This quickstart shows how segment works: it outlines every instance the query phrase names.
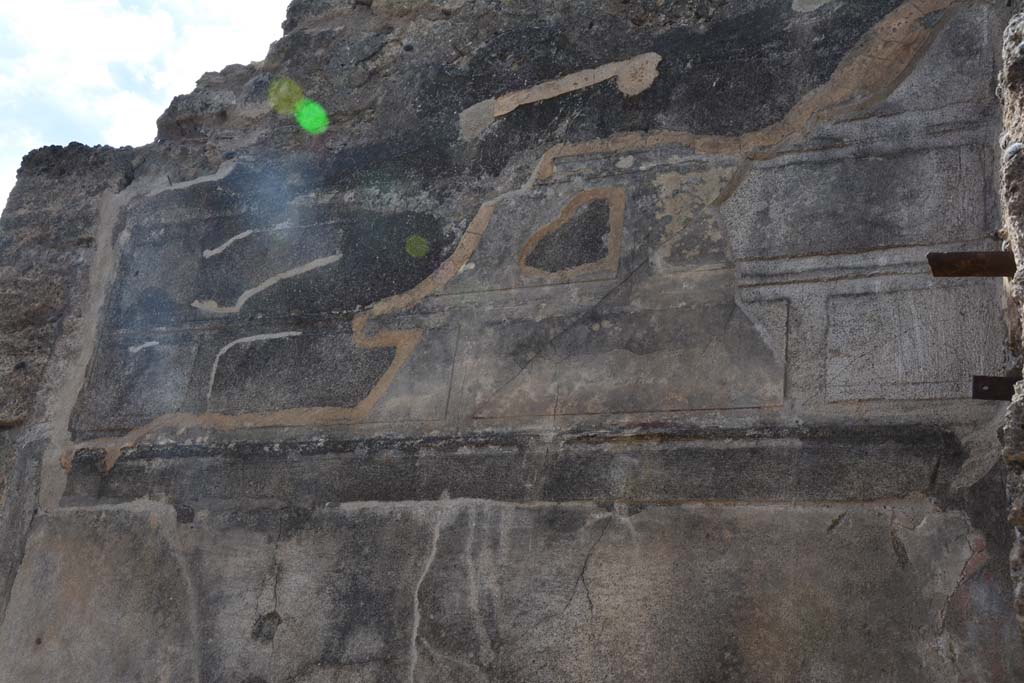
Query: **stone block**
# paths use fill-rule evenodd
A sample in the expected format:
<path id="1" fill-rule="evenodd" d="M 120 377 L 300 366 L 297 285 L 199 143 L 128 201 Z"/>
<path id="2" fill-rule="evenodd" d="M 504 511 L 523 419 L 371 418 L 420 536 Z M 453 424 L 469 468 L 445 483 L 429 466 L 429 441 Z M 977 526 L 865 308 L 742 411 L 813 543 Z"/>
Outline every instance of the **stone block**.
<path id="1" fill-rule="evenodd" d="M 197 680 L 200 641 L 196 637 L 194 615 L 195 596 L 191 591 L 189 572 L 165 532 L 173 533 L 173 509 L 168 523 L 165 505 L 143 509 L 54 514 L 36 517 L 0 632 L 0 682 L 21 683 L 28 681 L 188 681 Z"/>
<path id="2" fill-rule="evenodd" d="M 827 397 L 829 401 L 935 399 L 970 398 L 972 375 L 998 375 L 1005 370 L 1008 359 L 1004 341 L 1002 316 L 994 283 L 980 282 L 975 284 L 831 297 L 828 305 Z"/>
<path id="3" fill-rule="evenodd" d="M 985 150 L 973 147 L 907 150 L 898 154 L 832 157 L 820 154 L 791 159 L 787 157 L 756 165 L 722 209 L 736 259 L 790 258 L 822 254 L 850 253 L 923 244 L 941 244 L 989 237 L 992 230 L 987 222 L 989 200 L 987 194 Z"/>

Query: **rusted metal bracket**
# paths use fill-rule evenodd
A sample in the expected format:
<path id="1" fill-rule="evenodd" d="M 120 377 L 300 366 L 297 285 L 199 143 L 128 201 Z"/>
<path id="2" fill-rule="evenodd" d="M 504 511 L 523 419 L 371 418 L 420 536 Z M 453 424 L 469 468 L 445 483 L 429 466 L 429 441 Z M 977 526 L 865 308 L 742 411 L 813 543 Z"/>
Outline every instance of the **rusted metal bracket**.
<path id="1" fill-rule="evenodd" d="M 927 254 L 927 259 L 934 277 L 1013 277 L 1016 271 L 1016 264 L 1012 252 L 1000 251 L 980 252 L 934 252 Z"/>
<path id="2" fill-rule="evenodd" d="M 1022 379 L 1020 374 L 1003 377 L 989 376 L 973 376 L 972 398 L 982 400 L 1011 401 L 1014 395 L 1014 385 Z"/>

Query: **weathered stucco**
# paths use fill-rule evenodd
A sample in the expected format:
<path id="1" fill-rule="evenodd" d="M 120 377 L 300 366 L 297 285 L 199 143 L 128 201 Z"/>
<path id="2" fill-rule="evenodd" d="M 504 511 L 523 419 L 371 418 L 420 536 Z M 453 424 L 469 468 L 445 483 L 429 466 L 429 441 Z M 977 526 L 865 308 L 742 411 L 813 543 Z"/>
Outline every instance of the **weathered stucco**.
<path id="1" fill-rule="evenodd" d="M 998 54 L 1008 12 L 1001 1 L 706 0 L 702 1 L 295 0 L 266 61 L 206 75 L 159 119 L 159 140 L 141 149 L 44 148 L 27 156 L 0 225 L 0 425 L 4 478 L 0 570 L 0 681 L 914 681 L 1012 681 L 1024 679 L 1024 645 L 1014 617 L 1005 466 L 996 434 L 1004 406 L 970 399 L 971 376 L 1001 374 L 1013 366 L 1003 287 L 994 280 L 934 280 L 925 253 L 1000 248 Z M 331 114 L 330 130 L 314 138 L 268 103 L 273 78 L 290 77 Z M 411 236 L 427 241 L 426 256 L 406 248 Z"/>

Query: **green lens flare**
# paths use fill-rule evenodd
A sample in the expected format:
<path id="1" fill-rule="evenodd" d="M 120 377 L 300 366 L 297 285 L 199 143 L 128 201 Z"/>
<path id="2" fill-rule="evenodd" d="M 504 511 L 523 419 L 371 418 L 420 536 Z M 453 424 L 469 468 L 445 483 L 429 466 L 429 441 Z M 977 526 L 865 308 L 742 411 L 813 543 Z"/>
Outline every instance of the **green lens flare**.
<path id="1" fill-rule="evenodd" d="M 300 85 L 290 78 L 284 77 L 278 77 L 271 82 L 268 93 L 269 100 L 275 110 L 281 115 L 294 115 L 300 126 L 312 135 L 320 135 L 328 129 L 330 122 L 326 110 L 316 101 L 306 98 Z"/>
<path id="2" fill-rule="evenodd" d="M 327 129 L 329 125 L 329 119 L 325 109 L 318 103 L 305 97 L 298 104 L 295 110 L 295 116 L 297 121 L 301 127 L 311 134 L 316 135 L 324 133 Z"/>
<path id="3" fill-rule="evenodd" d="M 274 108 L 279 114 L 286 115 L 290 115 L 295 113 L 300 103 L 304 98 L 304 93 L 301 87 L 293 80 L 285 77 L 281 77 L 273 80 L 269 89 L 269 100 Z"/>
<path id="4" fill-rule="evenodd" d="M 408 254 L 413 257 L 418 258 L 426 256 L 429 250 L 429 244 L 426 239 L 418 235 L 412 235 L 407 239 L 405 247 Z"/>

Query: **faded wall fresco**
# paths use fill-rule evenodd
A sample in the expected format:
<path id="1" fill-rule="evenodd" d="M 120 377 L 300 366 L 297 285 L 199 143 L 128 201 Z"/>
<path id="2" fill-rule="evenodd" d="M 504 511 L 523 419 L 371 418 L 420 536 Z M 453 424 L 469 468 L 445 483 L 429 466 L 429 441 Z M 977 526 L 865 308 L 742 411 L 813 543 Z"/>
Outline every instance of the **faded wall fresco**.
<path id="1" fill-rule="evenodd" d="M 684 3 L 296 0 L 265 62 L 207 75 L 160 118 L 160 139 L 143 149 L 94 151 L 131 169 L 95 196 L 90 236 L 67 296 L 69 325 L 18 398 L 7 399 L 19 486 L 39 497 L 6 501 L 5 543 L 16 549 L 0 635 L 0 680 L 344 681 L 1014 681 L 1024 676 L 1024 646 L 1013 615 L 1004 478 L 995 428 L 1003 405 L 970 400 L 972 375 L 1000 375 L 1013 364 L 999 282 L 931 278 L 927 252 L 999 249 L 997 193 L 999 36 L 1009 16 L 1000 2 L 723 0 Z M 27 158 L 0 235 L 30 234 L 52 165 L 42 151 Z M 312 136 L 268 101 L 275 78 L 291 78 L 331 116 L 328 130 Z M 100 175 L 73 150 L 50 150 L 75 178 Z"/>

